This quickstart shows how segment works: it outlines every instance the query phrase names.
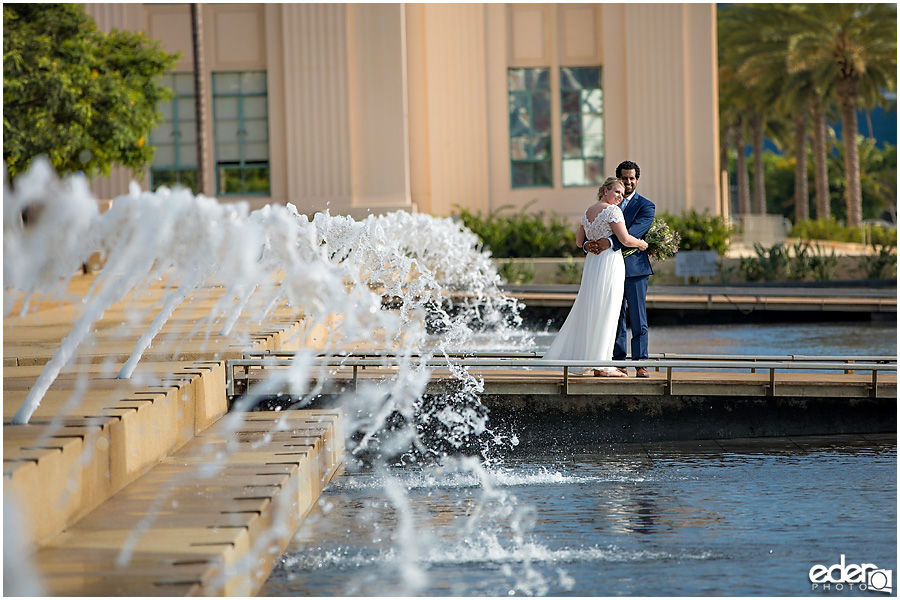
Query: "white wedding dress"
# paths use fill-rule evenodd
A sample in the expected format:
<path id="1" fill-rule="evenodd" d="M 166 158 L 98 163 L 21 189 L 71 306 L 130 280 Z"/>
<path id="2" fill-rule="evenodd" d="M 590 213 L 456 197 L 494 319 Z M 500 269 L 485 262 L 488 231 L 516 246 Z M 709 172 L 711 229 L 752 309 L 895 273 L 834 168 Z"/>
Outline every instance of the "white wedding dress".
<path id="1" fill-rule="evenodd" d="M 611 360 L 618 322 L 623 300 L 625 269 L 622 253 L 609 249 L 598 254 L 588 253 L 585 259 L 580 289 L 565 322 L 543 358 L 550 360 L 563 360 L 567 359 L 597 361 Z M 584 227 L 588 241 L 607 238 L 613 235 L 611 226 L 612 222 L 625 222 L 619 206 L 611 205 L 599 212 L 592 223 L 587 220 L 587 213 L 582 218 L 581 223 Z M 572 374 L 591 374 L 592 368 L 570 368 Z M 604 371 L 612 371 L 613 367 L 605 367 Z"/>

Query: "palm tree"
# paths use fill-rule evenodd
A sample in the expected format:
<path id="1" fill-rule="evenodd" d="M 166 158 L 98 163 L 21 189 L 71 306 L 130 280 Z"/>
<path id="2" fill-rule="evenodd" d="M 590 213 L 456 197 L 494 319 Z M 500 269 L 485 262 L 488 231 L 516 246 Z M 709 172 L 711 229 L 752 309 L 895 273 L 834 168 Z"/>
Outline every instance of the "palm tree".
<path id="1" fill-rule="evenodd" d="M 860 182 L 866 201 L 862 217 L 868 219 L 880 219 L 885 211 L 895 218 L 897 190 L 897 149 L 889 144 L 883 149 L 878 148 L 873 138 L 862 138 L 855 144 L 846 145 L 846 140 L 836 140 L 834 146 L 836 154 L 831 157 L 832 189 L 837 195 L 845 191 L 849 179 L 845 170 L 845 155 L 848 148 L 856 148 L 859 156 L 860 172 Z"/>
<path id="2" fill-rule="evenodd" d="M 743 117 L 738 117 L 733 126 L 735 138 L 735 146 L 737 151 L 736 158 L 737 181 L 738 189 L 739 209 L 741 214 L 748 214 L 751 212 L 750 205 L 750 186 L 748 168 L 746 157 L 744 131 L 744 124 Z"/>
<path id="3" fill-rule="evenodd" d="M 723 155 L 722 165 L 728 165 L 727 159 L 729 140 L 735 150 L 736 159 L 737 199 L 738 214 L 749 214 L 750 195 L 749 190 L 749 182 L 745 149 L 743 115 L 745 111 L 741 101 L 745 98 L 743 87 L 735 76 L 729 64 L 720 57 L 719 64 L 719 94 L 720 116 L 720 150 Z"/>
<path id="4" fill-rule="evenodd" d="M 741 102 L 748 110 L 746 120 L 749 126 L 753 148 L 754 167 L 753 205 L 756 213 L 764 214 L 766 210 L 764 170 L 762 161 L 764 140 L 767 136 L 774 141 L 792 107 L 786 107 L 782 99 L 788 81 L 785 55 L 789 38 L 782 25 L 785 10 L 783 5 L 741 4 L 722 9 L 719 13 L 720 54 L 743 89 Z M 804 144 L 800 144 L 801 152 L 805 157 Z"/>
<path id="5" fill-rule="evenodd" d="M 895 4 L 811 4 L 790 5 L 794 16 L 791 25 L 796 33 L 792 37 L 788 63 L 789 72 L 807 71 L 819 90 L 834 90 L 841 110 L 842 136 L 846 143 L 845 155 L 847 222 L 848 226 L 859 226 L 862 220 L 862 194 L 857 140 L 858 130 L 857 113 L 861 98 L 868 102 L 883 90 L 895 90 L 897 63 L 897 8 Z"/>
<path id="6" fill-rule="evenodd" d="M 718 11 L 720 107 L 726 107 L 728 118 L 725 122 L 730 124 L 737 153 L 736 160 L 738 183 L 739 213 L 744 214 L 765 212 L 764 175 L 761 158 L 762 154 L 764 120 L 760 116 L 759 90 L 749 90 L 751 84 L 743 71 L 747 42 L 743 10 L 732 6 Z M 752 206 L 750 198 L 750 188 L 747 172 L 744 138 L 746 133 L 750 133 L 755 167 Z"/>
<path id="7" fill-rule="evenodd" d="M 828 188 L 828 168 L 827 135 L 828 129 L 825 115 L 826 111 L 824 104 L 820 97 L 811 102 L 811 113 L 813 128 L 813 152 L 815 172 L 814 176 L 816 204 L 816 218 L 827 220 L 831 217 L 830 198 Z"/>
<path id="8" fill-rule="evenodd" d="M 754 110 L 750 115 L 749 124 L 751 135 L 751 140 L 753 151 L 753 163 L 754 167 L 753 180 L 753 212 L 756 214 L 766 214 L 765 181 L 763 160 L 764 142 L 764 129 L 766 121 L 759 111 Z"/>
<path id="9" fill-rule="evenodd" d="M 794 143 L 796 163 L 795 170 L 795 189 L 794 200 L 796 221 L 809 219 L 809 188 L 807 175 L 806 148 L 808 103 L 795 114 L 795 130 Z"/>
<path id="10" fill-rule="evenodd" d="M 740 5 L 735 15 L 740 17 L 726 32 L 730 34 L 727 43 L 733 44 L 738 63 L 738 74 L 757 99 L 760 111 L 765 111 L 769 137 L 780 146 L 793 147 L 795 158 L 795 219 L 809 219 L 809 190 L 806 159 L 807 130 L 811 108 L 820 96 L 807 72 L 788 73 L 787 58 L 792 36 L 790 7 L 783 4 L 752 4 Z M 756 139 L 755 147 L 761 151 L 762 131 L 758 126 L 753 133 Z M 789 124 L 793 125 L 791 135 L 778 136 L 778 129 Z M 763 181 L 757 180 L 756 188 L 760 188 Z M 757 204 L 765 200 L 760 197 L 756 197 Z M 825 163 L 824 152 L 820 162 Z"/>

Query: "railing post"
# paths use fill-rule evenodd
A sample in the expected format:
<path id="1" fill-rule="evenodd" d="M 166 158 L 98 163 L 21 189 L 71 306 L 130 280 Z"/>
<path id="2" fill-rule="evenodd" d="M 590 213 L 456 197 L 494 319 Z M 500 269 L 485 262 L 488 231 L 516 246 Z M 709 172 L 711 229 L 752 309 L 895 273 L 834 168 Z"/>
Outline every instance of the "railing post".
<path id="1" fill-rule="evenodd" d="M 872 369 L 872 381 L 871 385 L 872 385 L 870 392 L 870 398 L 877 398 L 877 369 Z"/>
<path id="2" fill-rule="evenodd" d="M 568 373 L 569 367 L 564 365 L 563 370 L 563 395 L 568 395 L 569 392 L 568 387 Z"/>
<path id="3" fill-rule="evenodd" d="M 672 391 L 673 369 L 671 366 L 667 366 L 666 369 L 667 373 L 666 384 L 666 395 L 672 395 Z"/>
<path id="4" fill-rule="evenodd" d="M 768 395 L 773 398 L 775 394 L 775 368 L 770 368 L 769 386 Z"/>

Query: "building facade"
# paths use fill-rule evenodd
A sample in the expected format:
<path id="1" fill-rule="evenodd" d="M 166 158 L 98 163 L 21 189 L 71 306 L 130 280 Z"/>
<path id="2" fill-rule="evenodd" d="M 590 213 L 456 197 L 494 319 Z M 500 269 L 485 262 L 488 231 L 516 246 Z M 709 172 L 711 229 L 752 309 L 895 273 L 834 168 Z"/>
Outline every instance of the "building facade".
<path id="1" fill-rule="evenodd" d="M 641 165 L 640 191 L 667 213 L 692 209 L 724 214 L 719 163 L 715 4 L 200 4 L 206 137 L 210 144 L 204 160 L 197 161 L 191 13 L 190 4 L 86 4 L 101 29 L 141 30 L 170 52 L 181 51 L 181 59 L 167 80 L 177 97 L 163 109 L 164 121 L 151 137 L 157 156 L 140 185 L 146 189 L 178 182 L 190 185 L 202 168 L 207 184 L 206 193 L 223 201 L 247 201 L 254 209 L 270 203 L 293 203 L 306 214 L 327 210 L 356 217 L 401 209 L 448 216 L 460 207 L 486 213 L 507 206 L 554 212 L 575 219 L 594 198 L 597 186 L 624 158 Z M 119 170 L 91 183 L 98 198 L 111 198 L 127 192 L 130 173 Z"/>

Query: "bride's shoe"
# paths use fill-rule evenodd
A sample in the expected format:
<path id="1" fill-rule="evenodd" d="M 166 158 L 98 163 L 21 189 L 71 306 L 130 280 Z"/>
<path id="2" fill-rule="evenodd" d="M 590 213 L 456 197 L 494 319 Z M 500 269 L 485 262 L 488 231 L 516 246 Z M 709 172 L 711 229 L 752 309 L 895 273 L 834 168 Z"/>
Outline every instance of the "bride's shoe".
<path id="1" fill-rule="evenodd" d="M 594 376 L 599 377 L 627 377 L 627 374 L 622 372 L 617 369 L 613 369 L 612 371 L 606 371 L 598 369 L 594 369 L 593 372 Z"/>

